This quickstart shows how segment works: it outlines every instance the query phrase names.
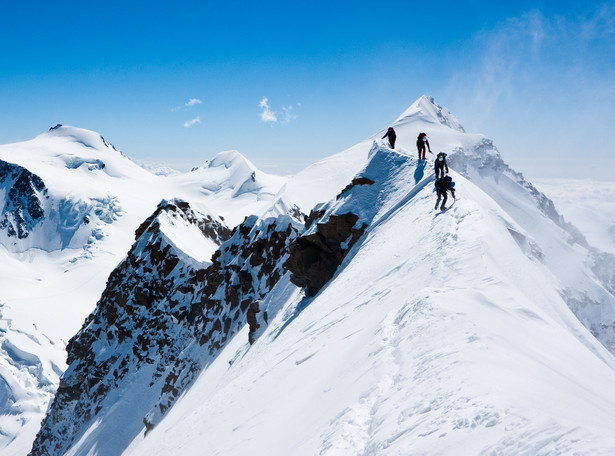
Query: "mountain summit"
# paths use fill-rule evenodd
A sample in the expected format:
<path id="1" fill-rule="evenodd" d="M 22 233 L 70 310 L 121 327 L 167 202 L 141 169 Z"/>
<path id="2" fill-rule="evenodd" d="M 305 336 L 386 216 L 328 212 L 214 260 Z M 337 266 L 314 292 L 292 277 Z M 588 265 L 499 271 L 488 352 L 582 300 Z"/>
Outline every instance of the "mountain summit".
<path id="1" fill-rule="evenodd" d="M 446 108 L 439 105 L 435 102 L 433 97 L 424 95 L 417 100 L 405 111 L 396 119 L 395 123 L 401 123 L 410 121 L 415 119 L 419 119 L 425 123 L 438 123 L 456 130 L 465 134 L 465 130 L 452 113 Z M 426 130 L 429 125 L 426 125 Z"/>

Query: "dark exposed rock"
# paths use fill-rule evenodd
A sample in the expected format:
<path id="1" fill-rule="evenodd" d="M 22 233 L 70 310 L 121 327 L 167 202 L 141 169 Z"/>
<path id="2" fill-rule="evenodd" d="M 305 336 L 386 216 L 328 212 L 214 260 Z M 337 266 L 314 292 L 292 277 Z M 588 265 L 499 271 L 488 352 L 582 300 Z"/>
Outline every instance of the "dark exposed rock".
<path id="1" fill-rule="evenodd" d="M 309 229 L 314 222 L 324 216 L 325 212 L 325 210 L 318 210 L 312 209 L 309 214 L 305 220 L 305 229 Z"/>
<path id="2" fill-rule="evenodd" d="M 260 306 L 259 308 L 260 301 L 252 302 L 246 314 L 247 322 L 249 325 L 249 343 L 252 344 L 254 343 L 255 339 L 253 335 L 260 327 L 257 317 L 260 311 Z"/>
<path id="3" fill-rule="evenodd" d="M 6 189 L 6 200 L 0 216 L 0 229 L 6 229 L 9 237 L 16 237 L 20 239 L 25 239 L 36 225 L 44 218 L 43 200 L 47 193 L 47 189 L 41 178 L 20 166 L 0 160 L 0 187 Z"/>
<path id="4" fill-rule="evenodd" d="M 291 273 L 290 279 L 295 285 L 306 288 L 306 296 L 310 297 L 315 295 L 333 276 L 349 250 L 364 232 L 366 225 L 364 224 L 358 229 L 354 227 L 360 217 L 351 213 L 340 215 L 331 215 L 326 223 L 318 223 L 316 231 L 298 238 L 290 245 L 290 254 L 285 266 Z"/>
<path id="5" fill-rule="evenodd" d="M 357 177 L 353 179 L 351 183 L 346 186 L 337 196 L 338 197 L 335 198 L 339 200 L 342 196 L 348 192 L 354 187 L 358 185 L 372 185 L 376 182 L 368 178 L 364 177 Z"/>

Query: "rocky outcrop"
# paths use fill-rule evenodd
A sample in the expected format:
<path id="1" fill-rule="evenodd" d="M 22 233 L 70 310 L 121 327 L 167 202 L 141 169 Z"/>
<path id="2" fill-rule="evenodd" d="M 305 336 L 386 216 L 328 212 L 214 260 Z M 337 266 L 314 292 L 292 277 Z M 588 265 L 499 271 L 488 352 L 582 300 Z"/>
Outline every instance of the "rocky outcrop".
<path id="1" fill-rule="evenodd" d="M 289 243 L 298 235 L 290 217 L 284 216 L 264 221 L 251 216 L 231 232 L 214 218 L 193 212 L 188 203 L 176 200 L 162 204 L 136 231 L 137 239 L 125 260 L 113 271 L 95 311 L 89 316 L 80 332 L 70 341 L 67 348 L 69 368 L 61 379 L 60 385 L 32 449 L 31 455 L 63 454 L 80 439 L 96 419 L 107 420 L 120 419 L 142 423 L 146 430 L 152 429 L 197 376 L 217 355 L 233 335 L 246 325 L 250 325 L 250 342 L 254 340 L 253 332 L 267 319 L 257 303 L 273 288 L 284 272 L 282 265 L 288 254 Z M 160 215 L 171 213 L 186 223 L 198 226 L 206 237 L 222 244 L 207 267 L 198 267 L 198 263 L 187 261 L 167 239 L 158 222 Z M 148 391 L 136 405 L 129 392 L 133 385 L 140 385 Z M 126 435 L 114 435 L 115 439 L 125 439 L 126 446 L 135 435 L 126 430 Z"/>
<path id="2" fill-rule="evenodd" d="M 364 232 L 366 225 L 356 228 L 355 226 L 360 217 L 351 213 L 339 215 L 330 215 L 326 223 L 317 223 L 316 231 L 300 237 L 290 246 L 290 255 L 285 266 L 291 273 L 290 281 L 300 287 L 305 287 L 307 297 L 313 296 L 332 278 L 348 252 Z"/>
<path id="3" fill-rule="evenodd" d="M 5 199 L 0 218 L 0 230 L 6 230 L 7 236 L 25 240 L 31 231 L 45 216 L 43 200 L 47 197 L 47 189 L 41 178 L 20 166 L 0 160 L 0 191 L 4 189 Z"/>
<path id="4" fill-rule="evenodd" d="M 353 188 L 358 185 L 372 185 L 376 182 L 368 178 L 364 177 L 357 177 L 352 180 L 350 184 L 349 184 L 337 195 L 336 199 L 339 199 Z"/>

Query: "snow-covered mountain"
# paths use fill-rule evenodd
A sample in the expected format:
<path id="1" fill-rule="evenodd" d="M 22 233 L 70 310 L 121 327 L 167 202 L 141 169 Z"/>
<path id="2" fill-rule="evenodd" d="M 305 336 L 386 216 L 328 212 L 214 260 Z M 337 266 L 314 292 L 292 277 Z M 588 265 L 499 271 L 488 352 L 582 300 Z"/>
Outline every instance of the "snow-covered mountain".
<path id="1" fill-rule="evenodd" d="M 215 219 L 228 212 L 230 221 L 259 213 L 259 207 L 271 200 L 286 179 L 261 173 L 238 153 L 223 153 L 213 159 L 207 176 L 196 172 L 166 177 L 153 175 L 135 164 L 95 132 L 67 126 L 57 126 L 31 140 L 0 147 L 0 275 L 2 282 L 0 299 L 0 449 L 7 454 L 27 454 L 46 410 L 48 402 L 57 389 L 60 376 L 66 367 L 66 343 L 76 333 L 95 306 L 106 286 L 107 278 L 126 255 L 134 241 L 135 230 L 154 212 L 161 201 L 171 201 L 176 197 L 188 202 L 195 213 L 206 214 Z M 198 226 L 173 234 L 178 221 L 160 216 L 160 222 L 172 243 L 191 252 L 183 258 L 193 258 L 198 262 L 209 261 L 221 240 L 200 242 L 198 236 L 203 236 Z M 227 210 L 210 210 L 208 203 L 215 205 L 220 197 L 216 191 L 203 192 L 203 186 L 212 181 L 216 169 L 223 169 L 220 180 L 237 183 L 257 177 L 259 185 L 245 186 L 242 194 L 226 194 Z"/>
<path id="2" fill-rule="evenodd" d="M 237 152 L 225 152 L 188 174 L 168 177 L 128 173 L 126 202 L 146 193 L 148 204 L 137 216 L 127 209 L 109 223 L 96 219 L 92 224 L 106 229 L 92 258 L 64 264 L 70 244 L 39 255 L 28 249 L 5 252 L 13 277 L 21 277 L 25 260 L 53 270 L 60 264 L 74 280 L 116 238 L 110 228 L 130 219 L 128 254 L 111 273 L 106 283 L 82 286 L 99 294 L 85 306 L 93 311 L 68 345 L 68 369 L 57 382 L 64 365 L 58 360 L 52 378 L 28 388 L 30 405 L 42 404 L 58 388 L 32 449 L 32 455 L 203 454 L 346 455 L 367 454 L 613 454 L 612 424 L 615 420 L 615 256 L 599 250 L 559 214 L 550 200 L 505 163 L 490 139 L 466 132 L 452 114 L 429 97 L 421 97 L 392 124 L 398 135 L 398 150 L 392 150 L 380 140 L 384 130 L 345 151 L 316 163 L 288 179 L 263 174 Z M 414 143 L 419 132 L 427 132 L 433 152 L 446 151 L 459 198 L 444 212 L 434 211 L 432 161 L 417 161 Z M 53 174 L 18 160 L 6 160 L 14 183 L 20 167 L 41 179 L 24 175 L 34 197 L 53 206 L 62 194 L 52 182 Z M 103 148 L 124 157 L 90 131 L 87 138 L 71 133 L 59 135 L 62 141 Z M 3 345 L 9 365 L 42 349 L 25 350 Z M 77 166 L 87 175 L 107 170 L 107 161 L 94 154 L 106 167 Z M 29 340 L 46 332 L 6 332 Z M 56 140 L 62 127 L 32 141 Z M 12 454 L 25 454 L 23 445 L 11 445 Z M 26 443 L 28 432 L 12 430 Z M 57 160 L 58 148 L 46 153 Z M 40 410 L 29 416 L 31 425 Z M 128 208 L 120 194 L 119 206 Z"/>

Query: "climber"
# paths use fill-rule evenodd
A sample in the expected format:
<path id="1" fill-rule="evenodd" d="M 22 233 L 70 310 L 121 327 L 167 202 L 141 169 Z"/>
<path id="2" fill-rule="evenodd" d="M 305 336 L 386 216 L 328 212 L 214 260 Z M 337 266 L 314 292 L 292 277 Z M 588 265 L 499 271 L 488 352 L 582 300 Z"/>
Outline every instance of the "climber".
<path id="1" fill-rule="evenodd" d="M 418 150 L 419 160 L 421 159 L 425 160 L 426 148 L 425 150 L 426 145 L 430 153 L 432 153 L 429 142 L 428 143 L 427 135 L 423 132 L 422 132 L 418 135 L 417 140 L 417 148 Z"/>
<path id="2" fill-rule="evenodd" d="M 450 191 L 454 200 L 455 198 L 455 190 L 454 188 L 455 184 L 450 176 L 447 175 L 440 178 L 435 181 L 435 188 L 437 195 L 437 200 L 434 209 L 437 209 L 442 197 L 442 203 L 440 207 L 441 210 L 446 210 L 447 192 Z"/>
<path id="3" fill-rule="evenodd" d="M 388 130 L 382 138 L 383 139 L 387 137 L 388 137 L 391 148 L 393 149 L 395 148 L 396 134 L 393 128 L 389 126 Z"/>
<path id="4" fill-rule="evenodd" d="M 443 152 L 437 153 L 437 157 L 434 163 L 435 176 L 436 180 L 440 177 L 444 177 L 445 173 L 448 174 L 449 170 L 446 162 L 446 158 L 447 154 Z"/>

